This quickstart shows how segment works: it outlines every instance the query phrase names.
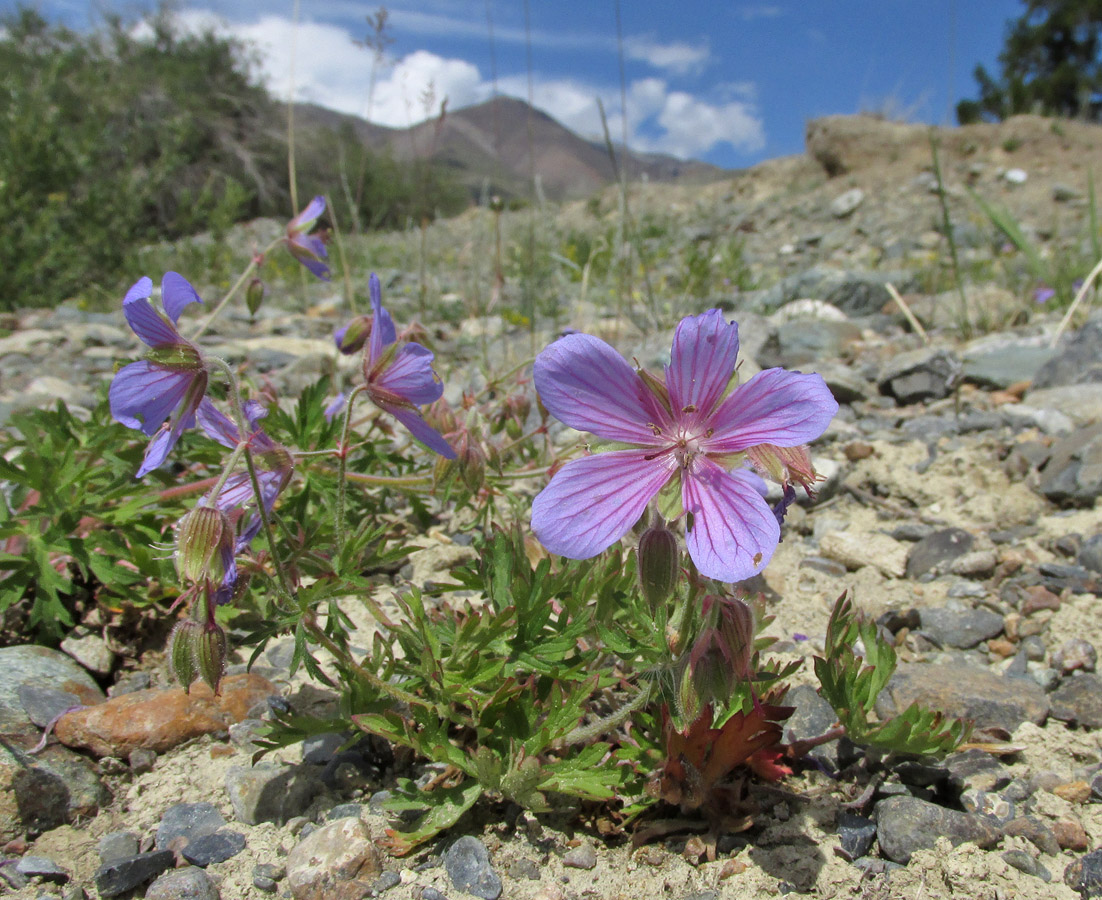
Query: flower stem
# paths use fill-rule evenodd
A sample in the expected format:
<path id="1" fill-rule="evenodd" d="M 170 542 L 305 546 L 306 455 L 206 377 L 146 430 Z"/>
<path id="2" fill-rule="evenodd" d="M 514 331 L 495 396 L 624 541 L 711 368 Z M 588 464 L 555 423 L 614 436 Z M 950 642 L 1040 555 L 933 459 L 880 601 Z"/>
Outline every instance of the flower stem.
<path id="1" fill-rule="evenodd" d="M 607 716 L 587 725 L 577 727 L 562 738 L 556 742 L 556 746 L 568 746 L 587 742 L 617 727 L 625 721 L 636 711 L 644 706 L 650 697 L 652 689 L 649 681 L 626 704 Z"/>
<path id="2" fill-rule="evenodd" d="M 358 385 L 349 395 L 346 401 L 345 410 L 338 455 L 338 474 L 336 520 L 337 538 L 336 555 L 337 559 L 341 559 L 343 553 L 346 537 L 346 527 L 345 514 L 347 487 L 347 464 L 348 442 L 351 424 L 353 401 L 365 389 L 365 385 Z"/>
<path id="3" fill-rule="evenodd" d="M 285 239 L 281 236 L 268 244 L 262 252 L 254 256 L 237 280 L 192 335 L 190 340 L 195 341 L 201 337 L 230 300 L 240 289 L 245 282 L 258 269 L 258 259 L 261 259 L 275 247 Z"/>

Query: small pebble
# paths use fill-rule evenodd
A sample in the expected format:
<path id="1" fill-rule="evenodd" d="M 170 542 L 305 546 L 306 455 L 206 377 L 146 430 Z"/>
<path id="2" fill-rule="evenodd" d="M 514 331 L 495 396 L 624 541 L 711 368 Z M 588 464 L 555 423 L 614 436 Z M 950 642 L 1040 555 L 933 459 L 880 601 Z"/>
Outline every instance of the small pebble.
<path id="1" fill-rule="evenodd" d="M 421 900 L 447 900 L 447 896 L 435 888 L 428 886 L 430 887 L 425 887 L 420 891 Z"/>
<path id="2" fill-rule="evenodd" d="M 593 869 L 597 863 L 597 855 L 593 846 L 587 843 L 583 843 L 565 853 L 562 859 L 563 865 L 569 867 L 588 870 Z"/>
<path id="3" fill-rule="evenodd" d="M 1047 883 L 1051 881 L 1051 874 L 1042 864 L 1023 850 L 1014 849 L 1006 851 L 1001 854 L 1003 859 L 1014 868 L 1022 872 L 1039 878 Z"/>
<path id="4" fill-rule="evenodd" d="M 397 886 L 403 882 L 401 876 L 398 872 L 390 871 L 382 873 L 372 886 L 372 891 L 376 894 L 380 894 Z"/>

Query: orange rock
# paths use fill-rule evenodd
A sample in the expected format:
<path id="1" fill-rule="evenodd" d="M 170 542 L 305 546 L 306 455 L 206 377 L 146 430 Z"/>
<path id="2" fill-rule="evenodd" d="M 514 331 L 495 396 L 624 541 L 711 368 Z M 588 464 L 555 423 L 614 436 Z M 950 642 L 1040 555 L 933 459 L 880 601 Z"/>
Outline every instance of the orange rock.
<path id="1" fill-rule="evenodd" d="M 272 683 L 256 674 L 250 673 L 223 678 L 221 695 L 216 697 L 207 685 L 198 682 L 187 694 L 182 688 L 152 689 L 118 695 L 98 705 L 66 714 L 57 723 L 53 732 L 60 742 L 70 747 L 90 750 L 94 755 L 126 758 L 134 750 L 139 748 L 162 752 L 197 736 L 224 731 L 232 724 L 245 718 L 249 709 L 278 691 Z"/>
<path id="2" fill-rule="evenodd" d="M 1082 825 L 1072 820 L 1062 819 L 1053 823 L 1051 827 L 1059 846 L 1063 849 L 1078 852 L 1087 851 L 1089 844 L 1089 839 Z"/>
<path id="3" fill-rule="evenodd" d="M 1078 780 L 1057 785 L 1052 792 L 1056 795 L 1069 802 L 1079 804 L 1085 803 L 1091 798 L 1091 787 L 1086 781 Z"/>

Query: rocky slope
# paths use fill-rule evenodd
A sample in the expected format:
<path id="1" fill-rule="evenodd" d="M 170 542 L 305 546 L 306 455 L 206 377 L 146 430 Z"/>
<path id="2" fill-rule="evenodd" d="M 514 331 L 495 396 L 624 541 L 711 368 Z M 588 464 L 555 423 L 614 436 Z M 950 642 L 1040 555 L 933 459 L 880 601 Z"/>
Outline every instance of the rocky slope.
<path id="1" fill-rule="evenodd" d="M 559 900 L 587 897 L 759 898 L 800 892 L 826 898 L 1102 897 L 1102 680 L 1095 671 L 1102 638 L 1102 516 L 1102 318 L 1095 316 L 1052 344 L 1060 315 L 1033 301 L 1034 280 L 981 215 L 967 188 L 1012 210 L 1050 259 L 1089 258 L 1088 173 L 1102 154 L 1097 128 L 1025 118 L 939 133 L 942 174 L 968 280 L 964 314 L 950 279 L 926 129 L 864 119 L 829 119 L 810 124 L 807 155 L 773 161 L 707 188 L 635 187 L 629 200 L 644 239 L 669 250 L 649 271 L 664 327 L 640 329 L 652 312 L 641 298 L 617 313 L 566 281 L 557 319 L 601 335 L 646 365 L 663 359 L 676 316 L 720 304 L 739 320 L 745 373 L 773 364 L 821 372 L 843 408 L 813 454 L 826 480 L 815 504 L 794 509 L 764 584 L 781 654 L 805 659 L 789 735 L 809 737 L 832 724 L 809 671 L 835 597 L 845 589 L 893 635 L 902 664 L 878 706 L 885 715 L 916 699 L 976 722 L 978 744 L 939 763 L 878 761 L 837 742 L 817 749 L 814 765 L 759 796 L 764 812 L 750 831 L 724 838 L 717 861 L 708 863 L 684 837 L 633 849 L 571 820 L 487 804 L 438 843 L 404 861 L 385 857 L 372 844 L 386 824 L 377 804 L 395 774 L 385 748 L 328 735 L 251 765 L 256 730 L 275 708 L 322 711 L 333 697 L 288 672 L 288 642 L 271 646 L 249 676 L 236 668 L 222 699 L 170 687 L 157 657 L 113 659 L 106 624 L 90 618 L 59 652 L 15 646 L 0 649 L 0 836 L 8 842 L 0 877 L 13 897 L 263 898 L 499 896 Z M 63 398 L 79 408 L 136 349 L 119 315 L 63 308 L 15 315 L 0 343 L 3 408 Z M 459 263 L 432 267 L 433 332 L 449 398 L 479 383 L 478 362 L 504 367 L 554 336 L 555 324 L 540 321 L 534 338 L 500 314 L 521 289 L 510 279 L 490 313 L 466 298 L 468 280 L 480 277 L 486 213 L 434 225 L 427 239 L 433 253 Z M 343 317 L 333 289 L 316 287 L 304 306 L 276 301 L 255 320 L 232 315 L 212 335 L 212 349 L 233 361 L 248 357 L 276 383 L 292 391 L 336 365 L 328 335 Z M 416 240 L 393 235 L 373 239 L 361 250 L 385 274 L 396 317 L 407 320 L 417 301 Z M 737 242 L 748 284 L 693 298 L 684 287 L 686 258 L 701 245 L 717 256 Z M 387 590 L 431 579 L 470 551 L 456 530 L 429 534 Z M 617 216 L 613 193 L 540 222 L 540 237 L 602 232 Z M 896 285 L 927 335 L 914 331 L 884 286 Z M 83 376 L 59 379 L 43 361 L 78 362 Z M 45 751 L 31 750 L 60 713 Z M 348 609 L 365 630 L 372 626 L 359 604 Z M 505 223 L 522 235 L 524 212 Z"/>

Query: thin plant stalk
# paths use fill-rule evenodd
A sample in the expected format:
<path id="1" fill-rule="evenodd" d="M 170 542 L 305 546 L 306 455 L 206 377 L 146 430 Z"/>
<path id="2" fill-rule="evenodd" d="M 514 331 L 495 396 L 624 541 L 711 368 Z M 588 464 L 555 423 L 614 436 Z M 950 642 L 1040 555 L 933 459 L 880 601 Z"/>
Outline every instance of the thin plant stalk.
<path id="1" fill-rule="evenodd" d="M 1062 334 L 1068 326 L 1079 305 L 1092 287 L 1094 281 L 1102 271 L 1102 259 L 1100 259 L 1085 279 L 1050 341 L 1050 348 L 1055 348 Z"/>
<path id="2" fill-rule="evenodd" d="M 937 184 L 937 194 L 942 214 L 943 229 L 949 246 L 954 277 L 959 299 L 958 323 L 964 336 L 970 337 L 972 329 L 955 237 L 948 206 L 948 201 L 943 180 L 938 151 L 938 141 L 932 128 L 929 133 L 929 141 L 932 155 L 933 169 Z"/>
<path id="3" fill-rule="evenodd" d="M 889 282 L 884 284 L 889 294 L 913 329 L 921 338 L 924 344 L 929 344 L 929 337 L 926 331 L 905 302 L 894 285 Z"/>
<path id="4" fill-rule="evenodd" d="M 250 261 L 237 280 L 208 315 L 200 324 L 190 338 L 194 342 L 202 336 L 228 303 L 236 294 L 246 282 L 249 277 L 259 268 L 259 261 L 284 240 L 282 236 L 274 240 Z"/>
<path id="5" fill-rule="evenodd" d="M 331 199 L 326 195 L 327 208 L 331 211 L 330 219 L 332 223 L 334 238 L 341 264 L 344 287 L 345 299 L 353 316 L 357 313 L 357 306 L 351 280 L 351 272 L 348 264 L 342 235 Z"/>

